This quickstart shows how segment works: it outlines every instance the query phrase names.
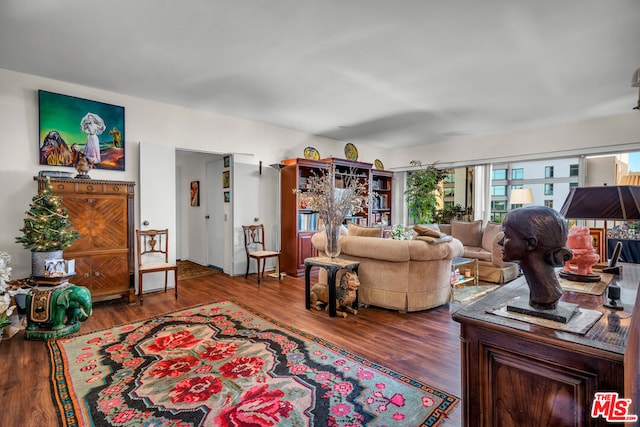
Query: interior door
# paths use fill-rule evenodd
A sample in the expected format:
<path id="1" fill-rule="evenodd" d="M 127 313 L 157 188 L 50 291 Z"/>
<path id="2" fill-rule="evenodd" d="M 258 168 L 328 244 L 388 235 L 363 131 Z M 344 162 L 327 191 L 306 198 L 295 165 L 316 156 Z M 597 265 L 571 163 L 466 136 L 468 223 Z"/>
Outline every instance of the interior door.
<path id="1" fill-rule="evenodd" d="M 139 186 L 137 190 L 140 196 L 139 225 L 140 229 L 162 229 L 167 228 L 169 232 L 169 262 L 175 263 L 176 259 L 177 236 L 176 213 L 176 176 L 175 147 L 140 142 L 139 147 Z M 164 273 L 145 275 L 143 292 L 164 288 Z M 173 283 L 170 277 L 169 284 Z"/>
<path id="2" fill-rule="evenodd" d="M 224 201 L 223 190 L 227 191 L 231 189 L 222 189 L 222 182 L 221 175 L 223 170 L 223 160 L 221 159 L 207 163 L 206 167 L 207 211 L 205 218 L 207 237 L 207 264 L 224 270 L 224 250 L 226 246 L 224 236 L 225 223 L 227 222 L 227 216 L 224 211 Z"/>

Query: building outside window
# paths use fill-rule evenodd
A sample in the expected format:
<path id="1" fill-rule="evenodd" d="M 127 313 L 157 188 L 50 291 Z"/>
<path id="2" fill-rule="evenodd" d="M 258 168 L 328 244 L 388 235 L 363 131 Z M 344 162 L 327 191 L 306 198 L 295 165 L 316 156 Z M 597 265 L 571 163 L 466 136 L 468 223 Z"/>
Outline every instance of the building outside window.
<path id="1" fill-rule="evenodd" d="M 553 200 L 544 200 L 544 206 L 548 207 L 549 208 L 553 208 Z"/>
<path id="2" fill-rule="evenodd" d="M 520 180 L 524 179 L 524 169 L 522 168 L 516 168 L 511 170 L 512 174 L 511 179 L 514 180 Z"/>
<path id="3" fill-rule="evenodd" d="M 506 196 L 506 192 L 507 186 L 505 185 L 494 185 L 492 186 L 491 195 L 494 196 Z"/>
<path id="4" fill-rule="evenodd" d="M 545 178 L 553 178 L 554 176 L 554 166 L 546 166 L 545 169 Z"/>
<path id="5" fill-rule="evenodd" d="M 575 177 L 579 176 L 579 165 L 577 164 L 571 164 L 569 168 L 569 176 L 571 177 Z"/>
<path id="6" fill-rule="evenodd" d="M 491 201 L 491 221 L 501 223 L 503 219 L 507 212 L 507 202 L 503 200 L 499 201 Z"/>
<path id="7" fill-rule="evenodd" d="M 544 195 L 553 195 L 554 193 L 554 184 L 550 183 L 545 183 L 544 186 Z"/>
<path id="8" fill-rule="evenodd" d="M 496 169 L 492 171 L 492 179 L 495 180 L 506 180 L 507 172 L 507 170 L 505 169 Z"/>

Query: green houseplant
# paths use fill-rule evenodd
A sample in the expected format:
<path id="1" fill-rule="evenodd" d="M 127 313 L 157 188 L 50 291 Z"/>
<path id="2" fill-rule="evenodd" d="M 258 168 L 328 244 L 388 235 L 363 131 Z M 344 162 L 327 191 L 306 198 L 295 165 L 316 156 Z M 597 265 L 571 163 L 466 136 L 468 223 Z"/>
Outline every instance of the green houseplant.
<path id="1" fill-rule="evenodd" d="M 404 193 L 406 197 L 409 213 L 415 224 L 419 224 L 432 223 L 436 215 L 436 209 L 438 205 L 438 198 L 441 197 L 440 186 L 440 182 L 447 176 L 447 170 L 438 169 L 434 163 L 425 168 L 409 172 L 407 180 L 407 188 Z"/>
<path id="2" fill-rule="evenodd" d="M 32 275 L 37 276 L 44 276 L 44 261 L 48 259 L 62 259 L 62 250 L 70 245 L 81 236 L 73 229 L 66 210 L 62 204 L 62 197 L 55 194 L 51 186 L 50 181 L 47 177 L 43 191 L 33 197 L 30 206 L 30 210 L 26 212 L 23 228 L 19 230 L 24 234 L 16 238 L 16 243 L 21 243 L 23 247 L 32 251 Z"/>

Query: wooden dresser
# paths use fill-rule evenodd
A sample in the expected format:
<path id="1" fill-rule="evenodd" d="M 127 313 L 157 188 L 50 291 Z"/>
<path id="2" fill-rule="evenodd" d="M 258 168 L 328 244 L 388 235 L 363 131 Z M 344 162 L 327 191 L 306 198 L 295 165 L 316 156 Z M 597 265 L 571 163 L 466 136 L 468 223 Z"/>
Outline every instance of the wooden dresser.
<path id="1" fill-rule="evenodd" d="M 75 179 L 50 178 L 52 188 L 55 193 L 63 197 L 62 203 L 67 210 L 69 218 L 74 228 L 81 234 L 80 238 L 64 250 L 64 259 L 75 259 L 75 263 L 77 275 L 70 279 L 71 283 L 89 288 L 94 301 L 122 297 L 131 303 L 135 302 L 134 271 L 134 182 Z M 44 190 L 45 178 L 37 177 L 39 191 Z"/>
<path id="2" fill-rule="evenodd" d="M 529 289 L 525 280 L 521 277 L 454 313 L 452 318 L 460 323 L 462 379 L 463 421 L 465 426 L 580 426 L 611 425 L 603 417 L 591 418 L 591 409 L 595 392 L 617 392 L 621 398 L 625 395 L 625 383 L 627 387 L 627 396 L 635 400 L 630 384 L 636 385 L 638 358 L 637 343 L 627 346 L 629 334 L 637 333 L 639 310 L 636 299 L 640 277 L 640 265 L 624 264 L 622 274 L 612 280 L 621 287 L 621 300 L 624 306 L 624 311 L 610 310 L 604 307 L 606 292 L 599 296 L 565 291 L 561 300 L 578 304 L 582 308 L 601 311 L 604 315 L 583 335 L 561 331 L 499 316 L 488 312 L 516 297 L 528 298 Z"/>

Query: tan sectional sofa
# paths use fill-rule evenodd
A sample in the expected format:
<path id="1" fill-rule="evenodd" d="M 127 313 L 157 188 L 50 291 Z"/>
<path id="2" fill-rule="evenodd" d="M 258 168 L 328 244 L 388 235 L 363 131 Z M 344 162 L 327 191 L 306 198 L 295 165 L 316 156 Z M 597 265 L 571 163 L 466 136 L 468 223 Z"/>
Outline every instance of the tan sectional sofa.
<path id="1" fill-rule="evenodd" d="M 483 228 L 482 221 L 465 222 L 463 221 L 452 221 L 452 224 L 438 224 L 440 231 L 462 242 L 464 249 L 464 257 L 473 258 L 478 258 L 479 279 L 482 281 L 502 284 L 510 281 L 516 278 L 519 274 L 519 267 L 517 263 L 504 262 L 502 259 L 502 248 L 498 242 L 502 239 L 503 235 L 501 224 L 488 222 Z"/>
<path id="2" fill-rule="evenodd" d="M 430 243 L 420 240 L 398 240 L 349 235 L 340 236 L 341 250 L 339 257 L 360 262 L 359 271 L 360 286 L 359 291 L 359 302 L 368 305 L 408 312 L 428 309 L 439 306 L 450 301 L 451 294 L 450 277 L 452 257 L 463 256 L 463 244 L 457 239 L 441 243 Z M 318 251 L 320 256 L 325 256 L 324 250 L 326 239 L 325 232 L 318 232 L 312 238 L 312 244 Z M 319 269 L 319 280 L 326 282 L 326 271 Z"/>

